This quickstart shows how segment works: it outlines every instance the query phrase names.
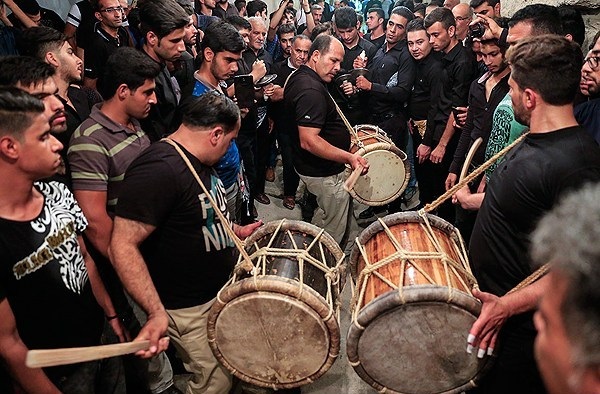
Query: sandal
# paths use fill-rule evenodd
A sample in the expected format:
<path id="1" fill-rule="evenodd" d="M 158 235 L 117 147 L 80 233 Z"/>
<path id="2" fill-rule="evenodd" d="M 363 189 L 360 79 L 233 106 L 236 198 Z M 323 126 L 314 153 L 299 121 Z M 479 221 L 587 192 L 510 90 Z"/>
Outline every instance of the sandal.
<path id="1" fill-rule="evenodd" d="M 295 197 L 293 196 L 285 196 L 283 199 L 283 203 L 282 203 L 284 207 L 290 210 L 292 210 L 294 209 L 296 204 L 295 201 Z"/>

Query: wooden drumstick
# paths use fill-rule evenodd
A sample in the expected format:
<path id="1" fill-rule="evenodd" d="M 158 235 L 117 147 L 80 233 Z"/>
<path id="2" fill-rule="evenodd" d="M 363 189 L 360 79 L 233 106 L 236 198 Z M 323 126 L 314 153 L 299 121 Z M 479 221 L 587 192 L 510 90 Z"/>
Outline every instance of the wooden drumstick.
<path id="1" fill-rule="evenodd" d="M 345 181 L 343 186 L 345 191 L 350 192 L 353 188 L 356 182 L 361 174 L 364 167 L 360 165 L 359 166 L 353 170 L 353 171 L 346 181 Z"/>
<path id="2" fill-rule="evenodd" d="M 478 137 L 473 143 L 466 157 L 460 175 L 458 182 L 462 181 L 467 174 L 469 167 L 476 152 L 479 147 L 483 141 L 482 137 Z"/>
<path id="3" fill-rule="evenodd" d="M 147 350 L 150 346 L 150 341 L 147 340 L 105 345 L 84 347 L 51 349 L 29 350 L 26 357 L 26 366 L 33 368 L 47 367 L 84 362 L 133 353 L 142 350 Z"/>

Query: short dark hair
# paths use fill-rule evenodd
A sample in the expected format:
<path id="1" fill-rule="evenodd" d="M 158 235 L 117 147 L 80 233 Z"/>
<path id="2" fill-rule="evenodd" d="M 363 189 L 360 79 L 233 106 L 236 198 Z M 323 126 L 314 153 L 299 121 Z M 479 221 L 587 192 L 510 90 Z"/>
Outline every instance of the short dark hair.
<path id="1" fill-rule="evenodd" d="M 276 33 L 278 37 L 282 37 L 280 36 L 284 34 L 292 33 L 296 36 L 296 28 L 294 24 L 290 23 L 286 24 L 283 24 L 279 26 Z"/>
<path id="2" fill-rule="evenodd" d="M 55 68 L 39 59 L 26 56 L 9 56 L 0 58 L 0 85 L 11 86 L 15 86 L 18 84 L 25 86 L 35 85 L 43 82 L 55 75 Z"/>
<path id="3" fill-rule="evenodd" d="M 151 31 L 160 39 L 170 34 L 175 30 L 183 28 L 189 24 L 189 16 L 175 0 L 140 0 L 138 4 L 140 23 L 140 30 L 144 36 Z"/>
<path id="4" fill-rule="evenodd" d="M 189 16 L 193 15 L 194 13 L 194 8 L 189 1 L 183 0 L 176 0 L 177 2 L 188 15 Z"/>
<path id="5" fill-rule="evenodd" d="M 246 6 L 247 13 L 249 17 L 256 16 L 257 11 L 259 14 L 266 10 L 267 10 L 267 4 L 261 0 L 253 0 L 249 2 L 248 2 Z"/>
<path id="6" fill-rule="evenodd" d="M 558 7 L 559 14 L 561 18 L 563 34 L 570 34 L 575 42 L 582 46 L 585 39 L 585 24 L 582 15 L 579 10 L 574 7 L 563 4 Z"/>
<path id="7" fill-rule="evenodd" d="M 590 51 L 594 47 L 596 43 L 600 38 L 600 29 L 594 36 L 591 42 L 590 41 L 589 49 Z"/>
<path id="8" fill-rule="evenodd" d="M 542 4 L 531 4 L 515 12 L 509 22 L 509 27 L 513 27 L 518 23 L 527 23 L 531 24 L 534 35 L 551 34 L 563 35 L 561 20 L 559 12 L 557 8 L 553 6 Z"/>
<path id="9" fill-rule="evenodd" d="M 398 15 L 405 18 L 409 22 L 411 21 L 415 18 L 414 14 L 411 10 L 406 7 L 402 6 L 398 6 L 393 8 L 390 14 L 390 19 L 392 15 Z"/>
<path id="10" fill-rule="evenodd" d="M 494 7 L 501 1 L 499 0 L 471 0 L 469 4 L 471 8 L 475 8 L 487 2 L 489 6 Z"/>
<path id="11" fill-rule="evenodd" d="M 10 86 L 0 86 L 0 135 L 11 135 L 20 140 L 24 131 L 32 125 L 33 121 L 34 115 L 43 113 L 45 108 L 43 102 L 39 99 L 18 88 Z"/>
<path id="12" fill-rule="evenodd" d="M 204 37 L 201 44 L 202 51 L 206 48 L 210 48 L 215 53 L 226 51 L 234 53 L 241 53 L 245 48 L 245 43 L 242 37 L 236 28 L 230 24 L 222 21 L 218 21 L 210 25 L 205 31 Z"/>
<path id="13" fill-rule="evenodd" d="M 335 26 L 339 29 L 343 29 L 356 28 L 358 23 L 356 12 L 353 8 L 347 6 L 338 8 L 334 12 L 334 22 Z"/>
<path id="14" fill-rule="evenodd" d="M 444 28 L 444 29 L 448 30 L 452 26 L 456 27 L 456 22 L 452 11 L 444 7 L 440 7 L 433 10 L 425 17 L 424 22 L 426 28 L 430 27 L 437 22 L 440 22 Z"/>
<path id="15" fill-rule="evenodd" d="M 183 115 L 182 124 L 189 127 L 208 128 L 214 127 L 219 125 L 223 127 L 226 133 L 233 131 L 237 125 L 240 118 L 240 112 L 238 106 L 230 99 L 219 92 L 214 91 L 210 91 L 198 97 L 182 107 Z"/>
<path id="16" fill-rule="evenodd" d="M 529 88 L 539 93 L 543 100 L 550 105 L 566 105 L 572 102 L 578 90 L 581 75 L 580 71 L 583 64 L 583 55 L 578 45 L 561 36 L 550 34 L 529 37 L 519 41 L 516 45 L 510 48 L 507 53 L 507 59 L 511 65 L 511 77 L 522 90 Z"/>
<path id="17" fill-rule="evenodd" d="M 247 4 L 246 0 L 235 0 L 234 3 L 234 5 L 238 11 L 239 12 Z"/>
<path id="18" fill-rule="evenodd" d="M 376 12 L 379 18 L 386 20 L 385 19 L 385 13 L 382 8 L 376 7 L 372 7 L 374 8 L 370 8 L 367 13 L 368 14 L 372 12 Z"/>
<path id="19" fill-rule="evenodd" d="M 244 29 L 250 30 L 253 28 L 252 27 L 249 21 L 243 17 L 242 17 L 238 15 L 233 15 L 229 16 L 224 19 L 227 23 L 231 24 L 234 28 L 238 30 L 238 31 Z"/>
<path id="20" fill-rule="evenodd" d="M 406 29 L 406 33 L 418 31 L 426 31 L 426 30 L 423 19 L 419 18 L 417 18 L 412 20 L 407 24 Z"/>
<path id="21" fill-rule="evenodd" d="M 430 0 L 429 4 L 427 5 L 431 5 L 439 7 L 443 7 L 444 0 Z"/>
<path id="22" fill-rule="evenodd" d="M 35 57 L 44 61 L 46 53 L 53 51 L 58 51 L 68 39 L 66 35 L 52 28 L 44 26 L 40 26 L 38 27 L 32 27 L 24 30 L 22 34 L 21 38 L 18 42 L 19 46 L 19 52 L 21 55 Z"/>
<path id="23" fill-rule="evenodd" d="M 119 86 L 123 84 L 127 85 L 130 90 L 135 90 L 144 84 L 147 80 L 156 78 L 160 72 L 160 67 L 156 62 L 140 51 L 130 47 L 120 47 L 110 55 L 105 66 L 103 77 L 99 86 L 99 91 L 104 99 L 109 99 L 114 96 Z"/>
<path id="24" fill-rule="evenodd" d="M 41 8 L 37 0 L 17 0 L 16 3 L 19 8 L 26 14 L 31 15 L 36 15 L 41 12 Z"/>

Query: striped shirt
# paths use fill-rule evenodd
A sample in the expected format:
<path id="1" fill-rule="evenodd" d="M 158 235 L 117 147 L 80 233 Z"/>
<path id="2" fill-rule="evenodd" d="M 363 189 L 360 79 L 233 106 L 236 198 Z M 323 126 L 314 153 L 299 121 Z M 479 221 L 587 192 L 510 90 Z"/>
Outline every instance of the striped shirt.
<path id="1" fill-rule="evenodd" d="M 146 134 L 141 128 L 137 120 L 131 119 L 135 131 L 129 129 L 123 125 L 115 122 L 109 118 L 100 110 L 102 104 L 97 104 L 92 110 L 90 115 L 75 131 L 71 139 L 68 154 L 68 160 L 71 167 L 74 190 L 107 191 L 107 211 L 112 213 L 117 203 L 119 192 L 125 172 L 131 162 L 144 150 L 150 145 L 150 140 Z"/>

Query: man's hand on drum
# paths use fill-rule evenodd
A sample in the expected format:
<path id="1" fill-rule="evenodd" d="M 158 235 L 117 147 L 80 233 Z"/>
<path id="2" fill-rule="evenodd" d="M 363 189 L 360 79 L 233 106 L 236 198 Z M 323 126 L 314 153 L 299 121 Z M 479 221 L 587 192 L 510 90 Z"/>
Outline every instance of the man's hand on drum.
<path id="1" fill-rule="evenodd" d="M 240 226 L 236 224 L 233 225 L 233 229 L 235 234 L 242 240 L 246 238 L 250 235 L 259 227 L 263 225 L 263 221 L 258 221 L 244 226 Z"/>
<path id="2" fill-rule="evenodd" d="M 368 91 L 370 91 L 372 87 L 372 83 L 369 81 L 363 76 L 358 76 L 356 80 L 356 87 L 361 90 Z"/>
<path id="3" fill-rule="evenodd" d="M 417 154 L 416 156 L 420 164 L 424 163 L 429 157 L 431 153 L 431 147 L 430 147 L 426 145 L 420 144 L 417 149 Z"/>
<path id="4" fill-rule="evenodd" d="M 473 349 L 478 348 L 477 357 L 482 358 L 486 355 L 492 355 L 496 344 L 498 333 L 510 315 L 510 312 L 506 304 L 501 297 L 474 289 L 472 294 L 484 303 L 483 304 L 480 315 L 471 328 L 467 340 L 467 353 L 472 353 Z"/>
<path id="5" fill-rule="evenodd" d="M 446 149 L 446 145 L 441 143 L 438 143 L 438 144 L 435 148 L 431 153 L 429 157 L 430 161 L 435 164 L 437 164 L 441 163 L 445 154 Z"/>
<path id="6" fill-rule="evenodd" d="M 365 175 L 368 171 L 369 165 L 368 161 L 363 157 L 356 153 L 352 154 L 350 159 L 349 159 L 348 163 L 351 167 L 353 170 L 357 168 L 359 167 L 357 166 L 362 166 L 362 170 L 361 175 Z"/>
<path id="7" fill-rule="evenodd" d="M 164 309 L 160 309 L 148 314 L 147 321 L 134 341 L 147 340 L 151 341 L 149 349 L 136 352 L 137 355 L 143 358 L 150 358 L 161 352 L 166 350 L 169 344 L 169 337 L 167 337 L 168 319 L 168 315 Z"/>

